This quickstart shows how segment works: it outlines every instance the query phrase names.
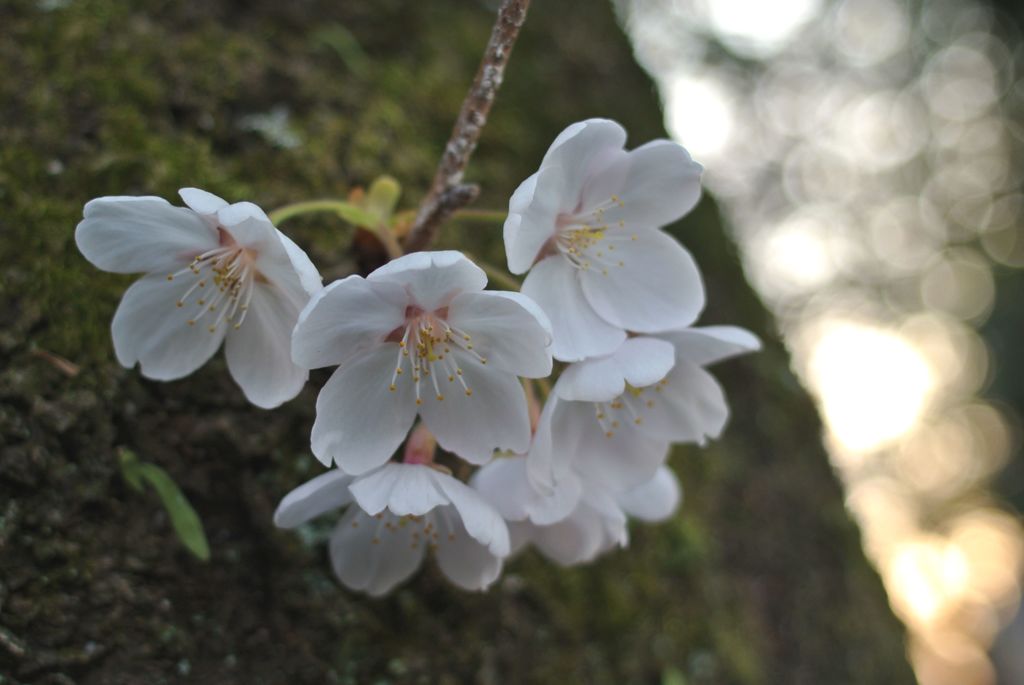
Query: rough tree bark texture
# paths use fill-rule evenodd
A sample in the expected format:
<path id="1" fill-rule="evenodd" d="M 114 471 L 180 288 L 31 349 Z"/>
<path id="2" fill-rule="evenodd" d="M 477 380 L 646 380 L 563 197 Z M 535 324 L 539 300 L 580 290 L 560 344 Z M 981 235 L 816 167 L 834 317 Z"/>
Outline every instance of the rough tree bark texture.
<path id="1" fill-rule="evenodd" d="M 718 369 L 736 415 L 724 438 L 707 449 L 681 448 L 672 459 L 688 493 L 681 515 L 661 527 L 634 527 L 631 548 L 583 569 L 560 570 L 530 553 L 510 564 L 503 581 L 486 595 L 467 595 L 451 588 L 430 568 L 388 599 L 371 600 L 343 591 L 331 579 L 322 542 L 328 524 L 302 535 L 273 530 L 270 516 L 279 497 L 320 469 L 307 451 L 315 394 L 327 374 L 315 373 L 307 390 L 281 410 L 265 412 L 246 405 L 219 358 L 188 380 L 155 384 L 115 365 L 109 338 L 109 320 L 128 279 L 99 273 L 77 255 L 71 236 L 85 200 L 104 194 L 173 194 L 179 186 L 194 185 L 269 208 L 295 200 L 334 195 L 387 171 L 403 181 L 413 203 L 430 184 L 435 164 L 490 30 L 493 15 L 483 4 L 463 2 L 155 2 L 13 0 L 0 7 L 0 379 L 0 683 L 261 683 L 660 682 L 671 667 L 693 684 L 779 684 L 910 683 L 900 628 L 889 612 L 880 583 L 866 562 L 820 442 L 820 424 L 771 333 L 770 320 L 744 281 L 710 200 L 673 230 L 695 253 L 708 279 L 707 323 L 738 322 L 768 339 L 766 352 Z M 638 143 L 663 134 L 655 95 L 604 2 L 568 0 L 534 4 L 466 179 L 482 186 L 481 206 L 502 207 L 516 184 L 534 170 L 549 141 L 567 123 L 590 116 L 614 116 Z M 203 565 L 182 551 L 155 496 L 134 493 L 121 481 L 115 453 L 121 445 L 168 470 L 201 514 L 214 552 Z M 320 215 L 286 225 L 330 280 L 350 271 L 350 230 Z M 500 263 L 499 227 L 464 222 L 445 226 L 439 246 L 458 245 Z M 45 355 L 60 354 L 81 367 L 73 377 Z"/>

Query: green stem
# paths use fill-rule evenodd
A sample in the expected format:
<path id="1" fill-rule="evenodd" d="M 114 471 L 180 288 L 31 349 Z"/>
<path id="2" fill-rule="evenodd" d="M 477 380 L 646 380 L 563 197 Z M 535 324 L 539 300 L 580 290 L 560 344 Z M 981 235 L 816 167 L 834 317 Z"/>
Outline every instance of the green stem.
<path id="1" fill-rule="evenodd" d="M 507 212 L 500 210 L 474 209 L 459 209 L 454 212 L 452 216 L 455 219 L 477 220 L 482 221 L 504 222 L 507 216 Z"/>
<path id="2" fill-rule="evenodd" d="M 347 206 L 347 203 L 335 200 L 325 199 L 300 202 L 283 206 L 270 212 L 268 215 L 272 223 L 277 224 L 299 215 L 316 212 L 330 212 L 341 215 Z"/>
<path id="3" fill-rule="evenodd" d="M 348 202 L 336 200 L 325 199 L 300 202 L 281 207 L 271 212 L 268 216 L 273 224 L 277 224 L 296 216 L 317 212 L 329 212 L 333 213 L 343 220 L 375 234 L 384 246 L 391 260 L 403 254 L 402 248 L 388 227 L 382 223 L 378 222 L 372 214 L 363 209 Z"/>

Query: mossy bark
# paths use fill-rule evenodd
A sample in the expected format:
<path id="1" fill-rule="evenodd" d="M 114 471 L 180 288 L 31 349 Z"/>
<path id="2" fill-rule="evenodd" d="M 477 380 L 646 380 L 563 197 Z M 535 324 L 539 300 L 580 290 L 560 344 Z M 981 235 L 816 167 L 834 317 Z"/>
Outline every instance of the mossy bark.
<path id="1" fill-rule="evenodd" d="M 270 413 L 246 405 L 219 358 L 188 379 L 168 384 L 148 382 L 113 360 L 108 323 L 129 278 L 99 273 L 78 255 L 71 237 L 85 200 L 107 194 L 157 194 L 171 199 L 179 186 L 192 185 L 271 208 L 291 201 L 337 195 L 384 172 L 399 177 L 412 198 L 425 187 L 488 34 L 493 14 L 481 4 L 451 0 L 426 2 L 118 2 L 114 0 L 13 0 L 0 7 L 0 397 L 0 683 L 590 682 L 660 682 L 669 671 L 691 683 L 867 684 L 912 682 L 900 628 L 867 561 L 820 442 L 820 422 L 771 332 L 771 321 L 745 282 L 710 199 L 674 230 L 696 255 L 706 275 L 709 299 L 705 322 L 744 324 L 768 340 L 765 352 L 719 368 L 735 416 L 724 438 L 706 449 L 680 448 L 672 459 L 688 493 L 682 512 L 670 524 L 633 527 L 631 547 L 583 568 L 562 570 L 529 553 L 511 563 L 501 584 L 479 596 L 453 590 L 430 568 L 388 599 L 370 600 L 337 587 L 326 564 L 322 528 L 305 537 L 273 529 L 270 514 L 281 495 L 320 469 L 307 452 L 315 395 L 327 374 L 318 372 L 298 399 Z M 638 143 L 663 134 L 656 96 L 649 78 L 636 66 L 610 6 L 590 0 L 535 2 L 467 179 L 482 184 L 480 206 L 503 207 L 516 183 L 533 171 L 547 144 L 565 124 L 588 116 L 616 117 Z M 206 565 L 188 556 L 177 542 L 157 498 L 132 492 L 120 478 L 116 450 L 120 445 L 165 468 L 187 494 L 204 521 L 214 556 Z M 353 269 L 349 229 L 323 216 L 291 221 L 287 227 L 331 280 Z M 444 228 L 440 242 L 501 263 L 499 227 L 462 221 Z M 291 113 L 283 136 L 251 118 L 281 107 Z M 71 377 L 45 354 L 61 354 L 82 368 Z"/>

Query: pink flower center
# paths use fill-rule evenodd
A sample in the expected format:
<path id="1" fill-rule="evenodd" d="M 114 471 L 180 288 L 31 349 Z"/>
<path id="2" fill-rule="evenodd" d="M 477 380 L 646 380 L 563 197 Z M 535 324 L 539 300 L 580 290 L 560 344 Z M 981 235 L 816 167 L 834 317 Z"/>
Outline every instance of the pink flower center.
<path id="1" fill-rule="evenodd" d="M 195 281 L 182 296 L 176 300 L 176 307 L 182 308 L 188 305 L 194 295 L 194 306 L 199 308 L 196 315 L 188 319 L 187 324 L 192 326 L 205 317 L 209 317 L 208 331 L 215 333 L 221 324 L 232 325 L 234 329 L 240 328 L 245 319 L 256 281 L 265 282 L 265 278 L 256 268 L 257 253 L 238 244 L 226 230 L 218 228 L 220 243 L 218 247 L 196 256 L 187 267 L 167 276 L 167 280 L 172 282 L 181 277 L 192 277 Z"/>
<path id="2" fill-rule="evenodd" d="M 416 404 L 421 406 L 421 384 L 431 383 L 437 402 L 445 400 L 442 386 L 446 377 L 448 383 L 458 383 L 467 397 L 472 396 L 473 391 L 466 383 L 459 359 L 472 360 L 486 366 L 487 360 L 474 349 L 472 336 L 447 322 L 448 308 L 444 307 L 428 313 L 414 305 L 406 308 L 406 323 L 390 333 L 384 342 L 395 342 L 398 346 L 397 358 L 389 389 L 394 392 L 402 378 L 410 377 L 415 388 Z M 406 376 L 406 366 L 410 373 Z"/>

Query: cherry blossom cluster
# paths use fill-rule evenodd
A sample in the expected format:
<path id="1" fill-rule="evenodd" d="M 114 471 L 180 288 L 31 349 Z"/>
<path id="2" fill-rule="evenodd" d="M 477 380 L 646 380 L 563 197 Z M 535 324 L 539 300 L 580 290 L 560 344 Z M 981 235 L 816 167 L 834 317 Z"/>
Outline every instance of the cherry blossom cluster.
<path id="1" fill-rule="evenodd" d="M 75 240 L 86 259 L 107 272 L 146 274 L 127 290 L 112 321 L 113 344 L 120 363 L 158 381 L 185 377 L 207 362 L 223 342 L 229 371 L 250 403 L 273 409 L 299 394 L 312 368 L 337 367 L 318 395 L 310 449 L 328 470 L 284 496 L 273 518 L 277 526 L 291 529 L 324 514 L 341 512 L 328 544 L 333 570 L 343 585 L 378 597 L 414 574 L 429 552 L 450 582 L 469 590 L 482 590 L 499 578 L 505 559 L 530 545 L 561 566 L 584 563 L 628 541 L 627 520 L 661 521 L 673 515 L 682 491 L 666 460 L 672 443 L 702 444 L 721 433 L 729 414 L 723 391 L 705 367 L 760 347 L 755 336 L 737 327 L 694 327 L 706 299 L 695 260 L 663 227 L 686 215 L 700 199 L 700 167 L 679 144 L 660 139 L 627 152 L 623 127 L 609 120 L 593 119 L 574 124 L 558 135 L 535 172 L 512 195 L 503 234 L 510 273 L 526 275 L 520 292 L 488 290 L 485 272 L 458 251 L 417 252 L 398 257 L 364 277 L 355 274 L 326 286 L 307 255 L 250 202 L 230 203 L 199 189 L 180 190 L 185 208 L 154 197 L 103 197 L 87 203 Z"/>

